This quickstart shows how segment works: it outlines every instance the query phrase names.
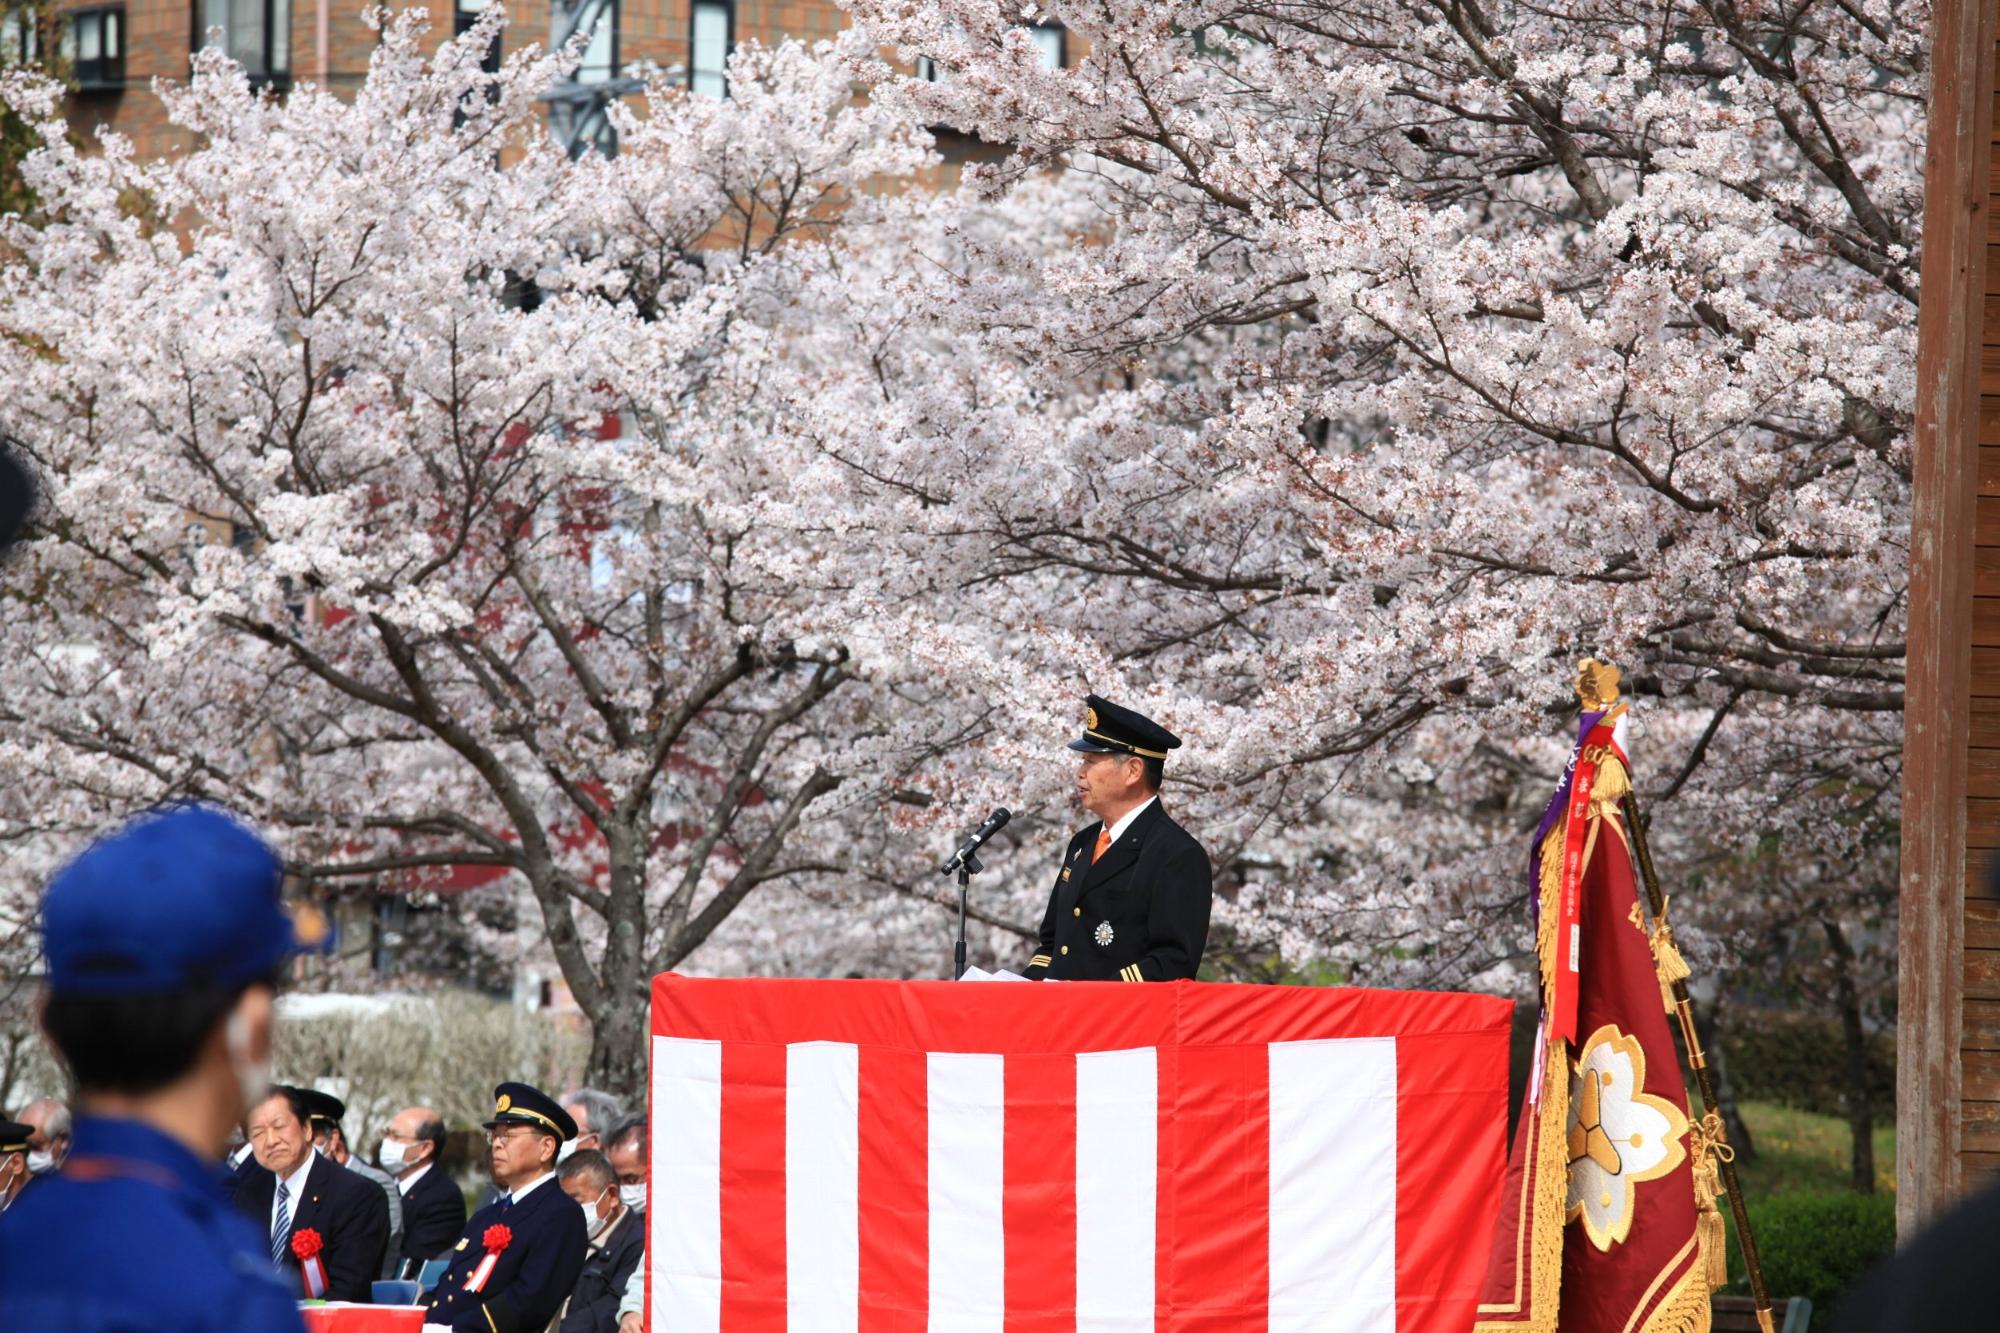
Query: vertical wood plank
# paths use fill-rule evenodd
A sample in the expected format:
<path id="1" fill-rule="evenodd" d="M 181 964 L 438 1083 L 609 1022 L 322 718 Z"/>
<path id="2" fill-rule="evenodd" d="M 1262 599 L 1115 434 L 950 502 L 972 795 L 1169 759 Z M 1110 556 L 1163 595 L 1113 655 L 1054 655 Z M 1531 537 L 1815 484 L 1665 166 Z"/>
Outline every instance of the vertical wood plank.
<path id="1" fill-rule="evenodd" d="M 1922 287 L 1930 296 L 1920 310 L 1913 490 L 1899 946 L 1898 1098 L 1898 1225 L 1904 1237 L 1949 1204 L 1961 1186 L 1962 1068 L 1968 761 L 1966 746 L 1971 718 L 1971 638 L 1983 326 L 1996 55 L 1995 0 L 1939 0 L 1933 10 L 1931 99 L 1927 148 Z"/>

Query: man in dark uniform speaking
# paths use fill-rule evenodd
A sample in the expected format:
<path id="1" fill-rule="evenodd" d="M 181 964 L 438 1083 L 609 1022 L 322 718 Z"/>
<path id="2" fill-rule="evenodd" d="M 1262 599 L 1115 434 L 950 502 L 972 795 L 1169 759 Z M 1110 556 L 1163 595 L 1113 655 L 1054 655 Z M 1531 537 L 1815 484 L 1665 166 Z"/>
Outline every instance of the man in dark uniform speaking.
<path id="1" fill-rule="evenodd" d="M 1099 820 L 1070 839 L 1041 927 L 1038 950 L 1023 973 L 1030 979 L 1156 981 L 1194 978 L 1204 949 L 1211 909 L 1212 877 L 1208 856 L 1199 843 L 1167 815 L 1158 798 L 1167 753 L 1181 745 L 1179 738 L 1144 716 L 1091 695 L 1086 698 L 1084 733 L 1068 746 L 1082 755 L 1077 778 L 1080 805 Z"/>
<path id="2" fill-rule="evenodd" d="M 425 1326 L 444 1325 L 460 1333 L 543 1333 L 574 1289 L 587 1255 L 588 1235 L 583 1208 L 556 1183 L 555 1160 L 561 1144 L 576 1137 L 576 1122 L 554 1099 L 529 1085 L 509 1082 L 495 1088 L 495 1113 L 487 1123 L 494 1185 L 501 1191 L 496 1201 L 474 1213 L 431 1297 Z"/>

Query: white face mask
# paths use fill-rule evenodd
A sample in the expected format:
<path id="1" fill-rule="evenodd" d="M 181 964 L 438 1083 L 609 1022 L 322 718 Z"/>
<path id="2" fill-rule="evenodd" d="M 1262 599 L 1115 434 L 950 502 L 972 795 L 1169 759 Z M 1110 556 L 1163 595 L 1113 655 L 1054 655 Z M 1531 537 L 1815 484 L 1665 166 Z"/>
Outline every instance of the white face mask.
<path id="1" fill-rule="evenodd" d="M 229 1061 L 237 1080 L 246 1111 L 262 1102 L 269 1092 L 271 1067 L 269 1060 L 253 1061 L 250 1057 L 250 1026 L 246 1011 L 239 1005 L 231 1014 L 226 1027 L 225 1037 Z"/>
<path id="2" fill-rule="evenodd" d="M 408 1164 L 406 1158 L 406 1146 L 398 1141 L 386 1139 L 381 1142 L 378 1152 L 378 1164 L 385 1170 L 393 1172 L 401 1170 Z"/>
<path id="3" fill-rule="evenodd" d="M 45 1151 L 31 1150 L 27 1155 L 27 1169 L 31 1175 L 39 1176 L 49 1174 L 56 1169 L 57 1164 L 52 1154 Z"/>
<path id="4" fill-rule="evenodd" d="M 647 1186 L 643 1184 L 636 1185 L 620 1185 L 619 1192 L 620 1201 L 626 1206 L 636 1211 L 642 1211 L 646 1208 L 647 1194 Z"/>
<path id="5" fill-rule="evenodd" d="M 589 1210 L 592 1220 L 588 1233 L 588 1239 L 595 1239 L 605 1228 L 610 1220 L 610 1216 L 601 1215 L 596 1211 L 603 1200 L 604 1194 L 611 1192 L 608 1186 L 591 1204 Z"/>
<path id="6" fill-rule="evenodd" d="M 555 1160 L 558 1165 L 567 1160 L 577 1149 L 577 1141 L 573 1139 L 562 1141 Z"/>

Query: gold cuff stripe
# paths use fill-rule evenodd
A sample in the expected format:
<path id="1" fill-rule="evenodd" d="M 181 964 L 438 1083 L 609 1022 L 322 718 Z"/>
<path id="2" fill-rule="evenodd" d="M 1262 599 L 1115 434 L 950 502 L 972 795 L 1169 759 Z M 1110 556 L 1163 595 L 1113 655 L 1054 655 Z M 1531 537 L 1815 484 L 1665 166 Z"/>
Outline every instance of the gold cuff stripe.
<path id="1" fill-rule="evenodd" d="M 1096 741 L 1121 748 L 1139 756 L 1164 761 L 1169 756 L 1164 752 L 1144 749 L 1129 742 L 1112 738 L 1094 730 L 1086 729 L 1085 736 Z"/>
<path id="2" fill-rule="evenodd" d="M 1120 976 L 1122 980 L 1130 982 L 1142 982 L 1144 978 L 1138 964 L 1126 966 L 1120 969 Z"/>
<path id="3" fill-rule="evenodd" d="M 494 1320 L 490 1309 L 486 1306 L 482 1305 L 482 1313 L 486 1318 L 494 1333 L 498 1333 L 498 1329 L 497 1324 Z"/>
<path id="4" fill-rule="evenodd" d="M 1037 954 L 1031 958 L 1029 966 L 1048 966 L 1052 961 L 1052 956 L 1045 954 Z"/>

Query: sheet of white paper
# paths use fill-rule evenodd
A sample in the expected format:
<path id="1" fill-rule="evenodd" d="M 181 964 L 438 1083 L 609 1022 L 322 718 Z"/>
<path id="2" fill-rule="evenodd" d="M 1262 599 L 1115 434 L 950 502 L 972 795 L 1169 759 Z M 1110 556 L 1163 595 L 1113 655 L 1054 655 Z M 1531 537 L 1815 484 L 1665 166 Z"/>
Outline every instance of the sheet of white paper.
<path id="1" fill-rule="evenodd" d="M 1009 970 L 1003 969 L 997 972 L 989 972 L 975 966 L 969 966 L 959 979 L 963 981 L 1028 981 L 1029 979 Z"/>

